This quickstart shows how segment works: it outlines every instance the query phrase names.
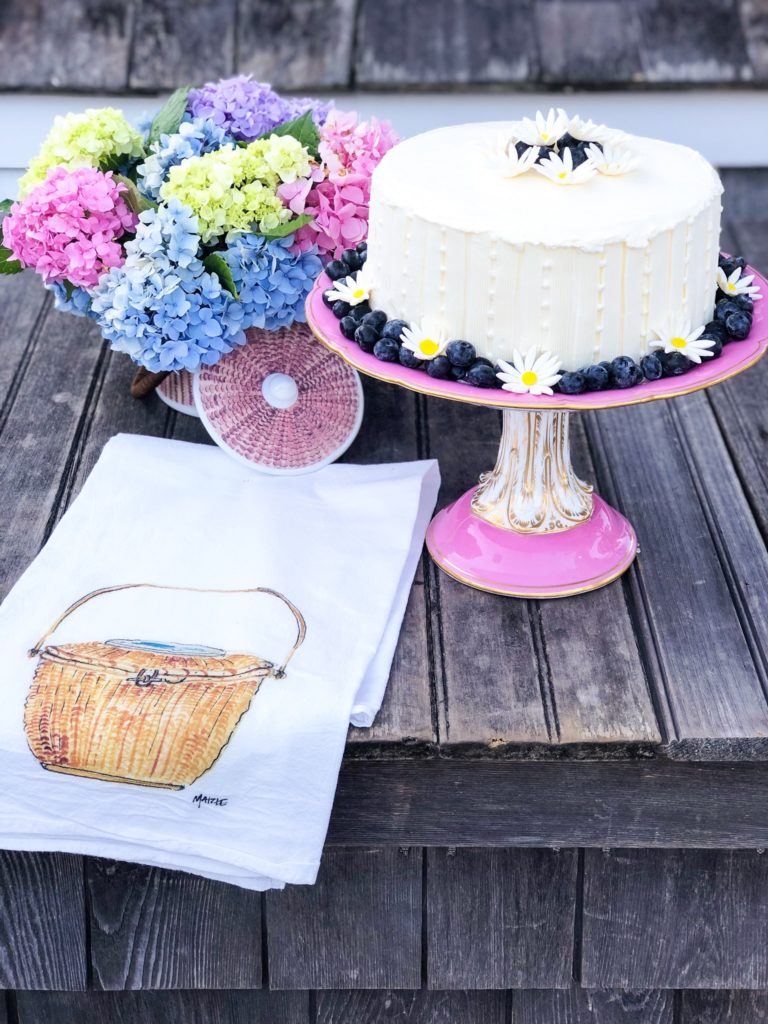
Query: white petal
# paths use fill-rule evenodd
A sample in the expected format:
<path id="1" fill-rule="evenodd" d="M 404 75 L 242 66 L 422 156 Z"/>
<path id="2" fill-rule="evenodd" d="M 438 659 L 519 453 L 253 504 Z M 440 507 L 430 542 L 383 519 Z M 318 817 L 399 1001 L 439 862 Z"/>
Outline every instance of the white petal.
<path id="1" fill-rule="evenodd" d="M 503 372 L 510 373 L 514 372 L 514 367 L 508 362 L 502 359 L 499 359 L 497 364 Z M 501 376 L 501 374 L 497 374 L 497 376 Z"/>
<path id="2" fill-rule="evenodd" d="M 519 349 L 513 349 L 513 366 L 518 372 L 522 372 L 524 368 L 524 358 Z"/>
<path id="3" fill-rule="evenodd" d="M 523 394 L 528 393 L 528 388 L 520 382 L 510 382 L 502 385 L 502 389 L 514 392 L 514 393 Z"/>

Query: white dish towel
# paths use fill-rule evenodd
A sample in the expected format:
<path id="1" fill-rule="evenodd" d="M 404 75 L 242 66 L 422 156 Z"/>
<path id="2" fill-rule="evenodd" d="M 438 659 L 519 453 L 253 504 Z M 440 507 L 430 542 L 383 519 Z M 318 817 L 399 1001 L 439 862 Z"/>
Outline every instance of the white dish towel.
<path id="1" fill-rule="evenodd" d="M 332 465 L 311 476 L 274 478 L 254 474 L 211 446 L 121 434 L 109 442 L 75 502 L 0 608 L 4 714 L 0 722 L 0 763 L 5 795 L 0 807 L 0 848 L 79 852 L 186 870 L 258 890 L 316 880 L 349 722 L 369 726 L 381 704 L 410 588 L 440 481 L 435 461 L 376 466 Z M 279 669 L 305 629 L 307 633 L 281 676 Z"/>

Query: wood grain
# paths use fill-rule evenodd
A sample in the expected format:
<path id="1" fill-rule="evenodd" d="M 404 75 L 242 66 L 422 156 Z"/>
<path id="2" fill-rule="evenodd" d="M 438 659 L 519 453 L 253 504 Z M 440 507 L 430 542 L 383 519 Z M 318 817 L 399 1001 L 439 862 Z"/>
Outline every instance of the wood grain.
<path id="1" fill-rule="evenodd" d="M 261 894 L 192 875 L 105 860 L 88 859 L 87 866 L 92 970 L 94 987 L 109 990 L 136 989 L 226 989 L 259 988 L 261 984 Z"/>
<path id="2" fill-rule="evenodd" d="M 517 992 L 513 994 L 513 1024 L 672 1024 L 675 1019 L 673 1013 L 674 998 L 672 992 L 666 991 L 629 992 L 616 990 L 602 991 L 590 991 L 574 986 L 564 990 L 532 990 Z"/>
<path id="3" fill-rule="evenodd" d="M 234 67 L 235 0 L 166 0 L 161 4 L 146 0 L 137 0 L 137 10 L 129 74 L 129 88 L 134 89 L 170 89 L 183 85 L 197 85 L 231 75 Z"/>
<path id="4" fill-rule="evenodd" d="M 307 1024 L 309 1017 L 309 994 L 305 992 L 279 993 L 261 991 L 237 992 L 174 991 L 170 992 L 111 993 L 91 992 L 76 996 L 58 992 L 20 992 L 17 997 L 18 1011 L 18 1024 Z"/>
<path id="5" fill-rule="evenodd" d="M 427 850 L 427 982 L 429 989 L 497 989 L 533 987 L 560 988 L 569 985 L 571 977 L 577 866 L 577 851 L 458 849 Z"/>
<path id="6" fill-rule="evenodd" d="M 529 82 L 538 78 L 538 59 L 530 0 L 524 0 L 511 4 L 503 0 L 476 0 L 471 4 L 458 0 L 445 0 L 441 3 L 412 3 L 407 0 L 390 0 L 385 4 L 372 0 L 361 0 L 356 41 L 355 84 L 378 87 L 503 82 Z"/>
<path id="7" fill-rule="evenodd" d="M 7 852 L 0 851 L 0 891 L 4 895 L 0 905 L 0 988 L 85 990 L 87 978 L 83 859 L 72 855 Z"/>
<path id="8" fill-rule="evenodd" d="M 644 75 L 650 83 L 666 82 L 703 84 L 748 81 L 754 76 L 747 54 L 739 16 L 738 0 L 675 0 L 674 4 L 665 0 L 646 0 L 638 5 L 642 31 L 641 57 Z M 725 33 L 721 29 L 724 24 L 732 25 L 732 31 Z"/>
<path id="9" fill-rule="evenodd" d="M 20 88 L 52 87 L 56 89 L 97 90 L 122 90 L 126 87 L 128 59 L 134 23 L 134 3 L 130 0 L 102 0 L 98 3 L 81 0 L 4 0 L 0 7 L 0 78 L 3 87 Z"/>
<path id="10" fill-rule="evenodd" d="M 768 938 L 768 859 L 761 850 L 670 850 L 605 851 L 589 850 L 585 854 L 581 983 L 586 987 L 647 988 L 733 988 L 758 989 L 768 987 L 768 960 L 762 954 Z"/>
<path id="11" fill-rule="evenodd" d="M 536 0 L 534 8 L 543 82 L 573 85 L 595 83 L 636 82 L 641 79 L 640 49 L 639 45 L 640 29 L 635 6 L 619 0 Z"/>
<path id="12" fill-rule="evenodd" d="M 238 0 L 237 67 L 239 71 L 254 74 L 257 78 L 271 82 L 274 88 L 305 91 L 316 88 L 349 87 L 351 80 L 352 50 L 357 0 L 293 0 L 288 4 L 275 0 Z"/>
<path id="13" fill-rule="evenodd" d="M 740 0 L 740 10 L 742 27 L 746 41 L 746 47 L 751 63 L 755 79 L 764 82 L 768 77 L 768 7 L 763 0 Z"/>
<path id="14" fill-rule="evenodd" d="M 766 1024 L 768 1020 L 768 993 L 741 991 L 685 991 L 681 993 L 681 1006 L 679 1024 Z"/>
<path id="15" fill-rule="evenodd" d="M 418 1024 L 502 1024 L 506 1024 L 506 995 L 502 992 L 471 992 L 389 991 L 351 991 L 317 992 L 315 1024 Z"/>
<path id="16" fill-rule="evenodd" d="M 744 763 L 734 765 L 662 761 L 607 762 L 501 762 L 476 759 L 345 763 L 341 770 L 327 841 L 332 845 L 392 844 L 438 846 L 619 847 L 768 847 L 768 765 Z"/>
<path id="17" fill-rule="evenodd" d="M 312 988 L 323 989 L 361 988 L 414 989 L 421 984 L 421 905 L 422 851 L 392 847 L 373 849 L 326 850 L 315 886 L 294 886 L 267 893 L 265 902 L 270 989 Z"/>

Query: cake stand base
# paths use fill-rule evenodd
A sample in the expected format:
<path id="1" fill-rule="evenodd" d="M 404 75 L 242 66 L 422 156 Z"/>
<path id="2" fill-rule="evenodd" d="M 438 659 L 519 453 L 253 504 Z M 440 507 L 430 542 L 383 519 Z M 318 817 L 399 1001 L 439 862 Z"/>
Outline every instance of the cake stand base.
<path id="1" fill-rule="evenodd" d="M 588 520 L 570 529 L 544 534 L 524 533 L 491 524 L 472 511 L 473 488 L 451 505 L 439 512 L 429 525 L 426 541 L 430 554 L 439 567 L 455 579 L 474 588 L 502 595 L 529 598 L 554 598 L 587 592 L 602 587 L 619 577 L 631 565 L 637 550 L 636 535 L 630 523 L 598 496 L 594 494 L 592 513 Z"/>

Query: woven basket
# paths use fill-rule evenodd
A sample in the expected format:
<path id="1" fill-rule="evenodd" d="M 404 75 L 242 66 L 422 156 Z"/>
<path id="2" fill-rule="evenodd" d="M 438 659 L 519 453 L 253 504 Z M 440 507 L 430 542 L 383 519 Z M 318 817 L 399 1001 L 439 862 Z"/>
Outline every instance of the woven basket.
<path id="1" fill-rule="evenodd" d="M 281 667 L 249 653 L 230 653 L 214 648 L 131 640 L 114 640 L 46 646 L 51 636 L 66 618 L 90 599 L 112 592 L 140 587 L 164 590 L 193 590 L 197 588 L 161 587 L 150 584 L 130 584 L 96 590 L 73 604 L 60 616 L 29 654 L 40 657 L 25 707 L 25 730 L 30 748 L 43 767 L 51 771 L 116 782 L 175 789 L 191 784 L 211 767 L 221 753 L 265 677 L 283 678 L 288 662 L 303 641 L 306 629 L 302 614 L 281 594 L 261 587 L 242 590 L 199 590 L 203 593 L 262 593 L 278 598 L 293 612 L 298 628 L 297 638 Z"/>

